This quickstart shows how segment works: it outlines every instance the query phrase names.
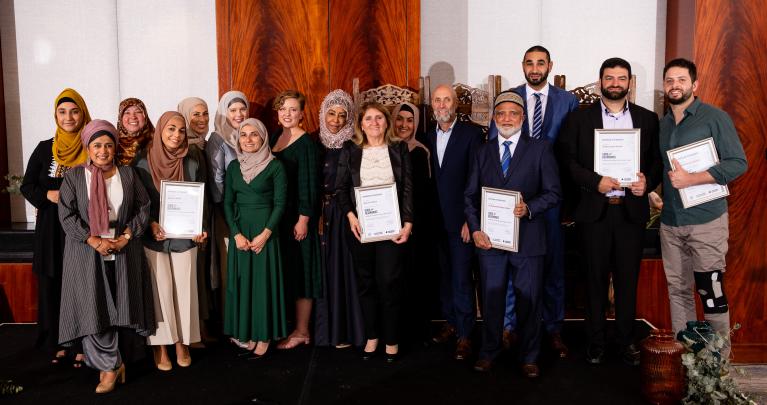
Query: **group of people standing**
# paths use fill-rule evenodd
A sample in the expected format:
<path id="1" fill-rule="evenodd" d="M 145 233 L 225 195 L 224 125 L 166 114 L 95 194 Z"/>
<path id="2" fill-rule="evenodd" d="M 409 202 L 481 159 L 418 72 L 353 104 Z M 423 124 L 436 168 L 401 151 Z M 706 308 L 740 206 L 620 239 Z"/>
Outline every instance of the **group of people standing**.
<path id="1" fill-rule="evenodd" d="M 51 362 L 60 364 L 67 355 L 101 371 L 97 392 L 109 392 L 125 375 L 124 363 L 146 344 L 152 347 L 157 368 L 166 372 L 173 367 L 167 346 L 174 345 L 177 365 L 191 366 L 190 346 L 207 334 L 205 321 L 221 313 L 222 331 L 252 361 L 266 356 L 274 340 L 279 350 L 311 344 L 337 347 L 361 346 L 363 359 L 372 359 L 382 345 L 386 362 L 398 359 L 406 304 L 413 319 L 406 333 L 422 340 L 428 334 L 429 306 L 439 301 L 446 326 L 428 339 L 440 344 L 456 337 L 455 359 L 473 359 L 472 333 L 476 311 L 471 263 L 478 257 L 484 327 L 475 370 L 488 371 L 500 351 L 518 342 L 523 374 L 535 378 L 543 330 L 561 358 L 569 354 L 560 334 L 564 316 L 564 267 L 560 209 L 564 193 L 560 181 L 576 184 L 573 217 L 581 234 L 588 289 L 588 362 L 601 363 L 606 349 L 604 311 L 608 272 L 614 273 L 618 341 L 624 361 L 638 365 L 633 326 L 643 227 L 649 215 L 648 192 L 664 181 L 663 245 L 675 330 L 695 317 L 691 283 L 717 297 L 707 315 L 721 332 L 729 329 L 726 298 L 722 286 L 727 235 L 725 199 L 684 210 L 677 189 L 712 182 L 725 184 L 746 171 L 745 156 L 727 115 L 691 96 L 698 80 L 692 62 L 673 60 L 664 70 L 664 87 L 672 110 L 659 127 L 657 115 L 626 100 L 632 67 L 619 57 L 606 60 L 599 71 L 602 101 L 580 111 L 575 96 L 546 82 L 553 65 L 548 50 L 536 45 L 525 53 L 522 64 L 527 84 L 499 94 L 493 105 L 493 123 L 486 141 L 478 127 L 456 120 L 457 96 L 450 85 L 439 85 L 432 93 L 434 127 L 419 135 L 420 108 L 407 102 L 391 111 L 375 101 L 357 106 L 346 92 L 334 89 L 321 103 L 318 134 L 310 135 L 302 127 L 306 97 L 293 89 L 276 95 L 273 106 L 281 129 L 270 135 L 262 121 L 249 117 L 250 105 L 245 93 L 230 90 L 221 97 L 210 134 L 208 106 L 201 98 L 186 98 L 152 125 L 144 103 L 132 97 L 120 103 L 116 127 L 106 120 L 91 120 L 82 96 L 66 88 L 54 102 L 55 138 L 40 143 L 29 160 L 22 187 L 23 194 L 38 210 L 33 268 L 39 279 L 39 343 L 57 351 Z M 641 172 L 629 188 L 593 171 L 594 128 L 641 128 Z M 203 232 L 191 239 L 168 238 L 159 222 L 161 181 L 205 182 Z M 391 240 L 362 243 L 354 188 L 395 184 L 402 228 Z M 523 196 L 513 213 L 520 219 L 518 252 L 493 249 L 480 224 L 481 187 L 515 190 Z M 689 173 L 661 158 L 665 150 L 709 136 L 715 137 L 721 163 L 705 173 Z"/>

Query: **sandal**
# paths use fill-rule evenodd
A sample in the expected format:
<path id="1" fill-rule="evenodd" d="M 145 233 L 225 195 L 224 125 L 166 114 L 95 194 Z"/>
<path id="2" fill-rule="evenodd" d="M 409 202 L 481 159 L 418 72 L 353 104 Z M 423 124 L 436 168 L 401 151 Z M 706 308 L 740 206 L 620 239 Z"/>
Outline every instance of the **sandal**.
<path id="1" fill-rule="evenodd" d="M 301 336 L 290 336 L 283 340 L 277 345 L 277 349 L 284 350 L 294 349 L 300 345 L 304 344 L 305 345 L 310 345 L 311 341 L 309 336 L 299 337 Z"/>
<path id="2" fill-rule="evenodd" d="M 79 369 L 83 367 L 85 358 L 83 353 L 78 353 L 75 357 L 72 362 L 72 367 L 76 369 Z M 77 358 L 80 357 L 79 359 Z"/>
<path id="3" fill-rule="evenodd" d="M 64 360 L 66 360 L 67 356 L 67 354 L 65 350 L 61 350 L 61 351 L 56 352 L 56 354 L 51 358 L 50 363 L 53 367 L 54 366 L 58 367 L 63 365 Z"/>

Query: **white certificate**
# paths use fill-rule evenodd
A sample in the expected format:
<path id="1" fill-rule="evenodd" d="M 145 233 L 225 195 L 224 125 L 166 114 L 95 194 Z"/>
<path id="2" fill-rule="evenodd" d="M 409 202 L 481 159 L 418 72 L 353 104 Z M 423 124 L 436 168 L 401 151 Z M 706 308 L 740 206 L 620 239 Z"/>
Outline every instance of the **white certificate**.
<path id="1" fill-rule="evenodd" d="M 667 155 L 673 171 L 674 168 L 673 159 L 677 160 L 684 170 L 691 173 L 702 172 L 719 163 L 718 154 L 712 137 L 667 151 Z M 679 190 L 680 195 L 684 208 L 692 207 L 706 202 L 725 197 L 729 195 L 729 190 L 726 185 L 712 184 L 703 184 L 688 187 Z"/>
<path id="2" fill-rule="evenodd" d="M 393 183 L 386 185 L 363 187 L 355 187 L 355 196 L 357 207 L 357 213 L 361 229 L 361 242 L 365 243 L 392 239 L 398 235 L 402 227 L 400 219 L 399 206 L 396 185 Z"/>
<path id="3" fill-rule="evenodd" d="M 519 192 L 493 188 L 482 187 L 481 202 L 481 229 L 489 238 L 493 248 L 516 252 L 518 251 L 519 228 L 519 218 L 514 215 L 514 210 L 517 204 L 521 199 L 521 195 Z"/>
<path id="4" fill-rule="evenodd" d="M 594 171 L 600 175 L 615 178 L 624 187 L 629 187 L 631 183 L 638 181 L 638 173 L 640 169 L 640 128 L 633 129 L 595 129 L 594 140 Z"/>
<path id="5" fill-rule="evenodd" d="M 190 182 L 167 181 L 163 180 L 161 184 L 160 199 L 160 225 L 163 229 L 167 238 L 180 239 L 190 239 L 202 233 L 202 229 L 204 194 L 204 183 Z"/>

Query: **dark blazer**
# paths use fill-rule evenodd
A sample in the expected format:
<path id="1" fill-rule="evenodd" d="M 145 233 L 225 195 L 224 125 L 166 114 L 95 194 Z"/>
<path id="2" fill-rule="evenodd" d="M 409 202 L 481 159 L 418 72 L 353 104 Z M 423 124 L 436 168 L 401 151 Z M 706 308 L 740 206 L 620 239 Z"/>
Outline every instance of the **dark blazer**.
<path id="1" fill-rule="evenodd" d="M 578 199 L 573 216 L 574 221 L 588 223 L 600 220 L 607 204 L 607 199 L 604 194 L 598 192 L 598 185 L 602 177 L 593 171 L 594 154 L 594 129 L 603 129 L 601 103 L 597 103 L 586 109 L 576 111 L 570 114 L 564 124 L 556 146 L 560 162 L 579 190 Z M 646 195 L 660 183 L 662 167 L 658 142 L 659 120 L 657 114 L 637 105 L 629 103 L 629 109 L 634 127 L 641 129 L 640 156 L 640 170 L 646 176 L 647 188 L 645 195 L 635 196 L 627 189 L 625 200 L 626 219 L 637 224 L 647 222 L 649 218 L 649 202 Z"/>
<path id="2" fill-rule="evenodd" d="M 471 233 L 480 230 L 481 196 L 481 187 L 487 187 L 518 191 L 529 208 L 529 216 L 521 217 L 518 256 L 538 256 L 546 253 L 545 212 L 559 203 L 561 199 L 561 191 L 556 160 L 550 143 L 542 140 L 534 140 L 525 135 L 521 135 L 511 160 L 509 177 L 504 177 L 501 166 L 499 148 L 497 141 L 490 141 L 480 146 L 472 161 L 464 196 L 465 206 L 465 214 Z M 482 254 L 501 254 L 501 250 L 491 249 L 487 251 L 477 250 Z"/>
<path id="3" fill-rule="evenodd" d="M 442 213 L 436 217 L 441 219 L 444 230 L 451 233 L 459 233 L 465 221 L 463 198 L 471 160 L 477 149 L 482 143 L 482 134 L 480 128 L 471 124 L 460 122 L 456 122 L 454 126 L 443 157 L 443 163 L 440 168 L 436 144 L 436 126 L 430 129 L 427 135 L 427 146 L 430 150 L 432 173 L 437 192 L 435 206 L 439 208 Z"/>
<path id="4" fill-rule="evenodd" d="M 354 192 L 354 187 L 361 186 L 360 173 L 362 154 L 362 148 L 351 141 L 346 141 L 343 146 L 339 159 L 336 177 L 336 187 L 339 206 L 343 214 L 350 212 L 356 212 L 356 204 Z M 400 142 L 388 146 L 389 156 L 396 185 L 399 202 L 400 218 L 402 222 L 413 222 L 413 198 L 410 157 L 406 143 Z"/>
<path id="5" fill-rule="evenodd" d="M 562 125 L 569 113 L 578 109 L 578 101 L 574 94 L 553 85 L 549 85 L 548 99 L 543 119 L 542 137 L 554 143 L 560 131 Z M 516 92 L 521 95 L 526 105 L 527 101 L 526 87 L 524 84 L 512 89 Z M 525 108 L 526 115 L 522 129 L 523 133 L 529 133 L 529 122 L 534 118 L 527 116 L 527 104 Z"/>

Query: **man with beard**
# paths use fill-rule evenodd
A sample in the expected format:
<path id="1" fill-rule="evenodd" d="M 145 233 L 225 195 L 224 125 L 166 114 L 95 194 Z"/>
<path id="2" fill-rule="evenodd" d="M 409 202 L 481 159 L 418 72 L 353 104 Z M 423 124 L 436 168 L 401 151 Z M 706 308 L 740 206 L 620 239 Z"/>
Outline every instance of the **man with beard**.
<path id="1" fill-rule="evenodd" d="M 507 288 L 510 284 L 514 286 L 520 335 L 520 358 L 524 375 L 531 379 L 539 376 L 537 362 L 540 346 L 541 324 L 541 294 L 544 258 L 547 250 L 545 213 L 560 202 L 561 194 L 558 169 L 550 142 L 532 138 L 521 132 L 521 126 L 524 119 L 524 101 L 517 93 L 507 91 L 499 94 L 494 103 L 494 118 L 498 131 L 498 137 L 480 146 L 472 161 L 465 193 L 465 213 L 470 231 L 479 256 L 483 307 L 483 329 L 482 346 L 474 368 L 478 371 L 488 371 L 501 350 Z M 481 196 L 483 187 L 511 190 L 522 193 L 522 198 L 514 208 L 514 215 L 519 218 L 519 236 L 517 253 L 491 247 L 491 241 L 481 228 Z"/>
<path id="2" fill-rule="evenodd" d="M 612 270 L 615 303 L 616 336 L 623 361 L 630 365 L 639 365 L 639 352 L 634 341 L 634 326 L 637 282 L 642 257 L 644 232 L 650 209 L 647 193 L 653 190 L 661 180 L 661 164 L 658 143 L 658 117 L 655 113 L 629 102 L 627 96 L 631 78 L 631 65 L 621 58 L 611 58 L 604 61 L 600 69 L 601 101 L 586 109 L 573 112 L 565 121 L 557 145 L 564 170 L 579 189 L 579 198 L 574 210 L 573 216 L 582 245 L 581 250 L 585 265 L 588 302 L 586 308 L 586 320 L 588 344 L 586 358 L 589 363 L 598 364 L 603 362 L 605 350 L 605 305 L 607 300 L 609 274 Z M 614 178 L 594 172 L 594 147 L 595 129 L 640 129 L 640 170 L 637 181 L 625 188 Z"/>
<path id="3" fill-rule="evenodd" d="M 697 320 L 693 291 L 693 285 L 701 299 L 704 317 L 728 341 L 722 353 L 728 359 L 730 325 L 728 304 L 723 282 L 729 233 L 727 199 L 721 198 L 687 208 L 682 205 L 679 190 L 692 186 L 704 184 L 715 184 L 726 185 L 744 173 L 748 167 L 745 154 L 732 120 L 724 111 L 702 102 L 692 94 L 698 86 L 696 65 L 692 62 L 684 59 L 674 59 L 664 66 L 664 91 L 671 108 L 660 122 L 660 148 L 663 159 L 664 172 L 663 181 L 663 206 L 660 232 L 664 269 L 668 285 L 672 325 L 675 333 L 685 329 L 687 321 Z M 703 140 L 708 138 L 713 139 L 720 160 L 718 164 L 705 171 L 690 173 L 684 170 L 678 161 L 669 162 L 667 154 L 668 150 Z"/>
<path id="4" fill-rule="evenodd" d="M 436 234 L 439 264 L 441 270 L 440 295 L 442 313 L 447 322 L 439 333 L 433 337 L 434 342 L 443 343 L 456 334 L 458 339 L 454 357 L 458 360 L 466 360 L 471 354 L 471 343 L 469 339 L 475 320 L 475 297 L 473 284 L 471 278 L 471 265 L 473 249 L 469 243 L 471 239 L 464 214 L 464 201 L 463 197 L 471 158 L 482 141 L 481 129 L 473 125 L 457 121 L 456 117 L 457 95 L 450 85 L 439 85 L 432 93 L 431 104 L 437 125 L 427 133 L 427 144 L 430 152 L 433 177 L 436 187 L 436 206 L 439 210 L 438 221 L 441 225 Z"/>
<path id="5" fill-rule="evenodd" d="M 522 132 L 535 139 L 545 139 L 553 145 L 557 138 L 562 124 L 569 113 L 578 109 L 578 100 L 572 93 L 549 84 L 547 78 L 553 66 L 549 51 L 543 46 L 537 45 L 528 49 L 523 56 L 522 66 L 526 82 L 512 90 L 519 94 L 525 102 L 526 115 L 522 125 Z M 568 349 L 560 336 L 565 314 L 564 255 L 564 241 L 561 226 L 560 204 L 545 212 L 547 250 L 544 267 L 543 308 L 543 323 L 553 348 L 561 358 L 567 357 Z M 504 347 L 510 347 L 515 338 L 516 317 L 514 307 L 514 287 L 510 284 L 508 289 L 504 330 Z M 496 133 L 494 124 L 491 130 L 491 138 Z"/>

